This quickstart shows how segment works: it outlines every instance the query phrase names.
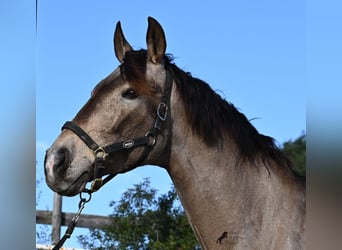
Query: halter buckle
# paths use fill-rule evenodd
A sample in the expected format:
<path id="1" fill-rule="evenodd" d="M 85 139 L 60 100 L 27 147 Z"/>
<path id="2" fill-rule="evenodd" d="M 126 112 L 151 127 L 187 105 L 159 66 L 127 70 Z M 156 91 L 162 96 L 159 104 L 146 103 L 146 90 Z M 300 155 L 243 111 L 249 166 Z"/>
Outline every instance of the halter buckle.
<path id="1" fill-rule="evenodd" d="M 159 103 L 157 110 L 157 115 L 160 120 L 165 121 L 167 119 L 168 111 L 168 107 L 166 103 L 164 102 L 160 102 L 162 103 Z"/>
<path id="2" fill-rule="evenodd" d="M 93 192 L 97 192 L 95 191 L 99 190 L 103 183 L 103 180 L 101 178 L 97 178 L 93 180 L 91 184 L 91 191 Z"/>

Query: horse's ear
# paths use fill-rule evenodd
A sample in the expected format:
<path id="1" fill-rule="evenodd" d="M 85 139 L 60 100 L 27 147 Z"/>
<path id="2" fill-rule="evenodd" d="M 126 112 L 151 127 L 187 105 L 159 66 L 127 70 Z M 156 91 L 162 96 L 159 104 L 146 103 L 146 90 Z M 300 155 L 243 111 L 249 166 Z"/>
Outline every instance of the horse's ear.
<path id="1" fill-rule="evenodd" d="M 125 55 L 126 52 L 133 50 L 131 46 L 127 41 L 124 36 L 121 28 L 121 24 L 120 21 L 118 21 L 116 27 L 114 35 L 114 46 L 115 54 L 118 60 L 122 63 L 123 63 L 123 59 Z"/>
<path id="2" fill-rule="evenodd" d="M 146 39 L 148 52 L 148 59 L 152 61 L 154 64 L 161 63 L 163 59 L 166 49 L 166 41 L 164 32 L 161 26 L 154 18 L 150 17 L 148 17 L 148 27 Z"/>

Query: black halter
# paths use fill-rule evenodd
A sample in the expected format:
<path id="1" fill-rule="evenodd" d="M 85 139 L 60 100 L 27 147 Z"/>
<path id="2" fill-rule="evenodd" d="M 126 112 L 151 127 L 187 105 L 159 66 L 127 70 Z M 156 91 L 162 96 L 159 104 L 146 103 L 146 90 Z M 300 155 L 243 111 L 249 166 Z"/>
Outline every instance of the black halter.
<path id="1" fill-rule="evenodd" d="M 74 132 L 88 147 L 93 153 L 95 157 L 95 164 L 93 181 L 91 185 L 91 190 L 85 189 L 85 191 L 89 193 L 97 191 L 98 189 L 115 176 L 115 174 L 111 174 L 107 176 L 103 181 L 102 178 L 105 167 L 104 166 L 104 162 L 107 156 L 113 153 L 121 150 L 134 148 L 136 147 L 145 146 L 145 150 L 142 155 L 138 163 L 142 162 L 147 156 L 151 150 L 153 146 L 157 143 L 157 137 L 161 130 L 163 124 L 167 118 L 173 79 L 172 74 L 169 70 L 166 70 L 166 78 L 164 92 L 162 96 L 161 101 L 158 105 L 156 112 L 156 117 L 152 128 L 143 136 L 114 143 L 110 145 L 104 146 L 99 146 L 84 130 L 74 123 L 68 120 L 62 127 L 62 131 L 64 129 L 68 129 Z"/>
<path id="2" fill-rule="evenodd" d="M 90 189 L 85 188 L 80 194 L 79 210 L 72 219 L 64 235 L 52 249 L 55 250 L 60 249 L 66 240 L 70 238 L 77 223 L 81 213 L 86 203 L 90 201 L 92 193 L 96 191 L 115 176 L 115 174 L 109 174 L 103 181 L 102 178 L 105 167 L 104 166 L 104 162 L 107 156 L 117 151 L 134 148 L 134 147 L 145 146 L 143 153 L 137 164 L 139 164 L 145 160 L 149 153 L 157 142 L 157 138 L 162 128 L 163 123 L 166 121 L 168 114 L 173 78 L 172 72 L 166 69 L 166 79 L 164 91 L 161 101 L 158 105 L 156 112 L 156 117 L 153 126 L 144 136 L 131 139 L 129 139 L 106 146 L 99 146 L 86 132 L 73 122 L 67 121 L 62 127 L 62 129 L 68 129 L 74 132 L 90 149 L 94 153 L 95 159 L 94 177 Z M 82 193 L 89 193 L 89 199 L 82 197 Z"/>

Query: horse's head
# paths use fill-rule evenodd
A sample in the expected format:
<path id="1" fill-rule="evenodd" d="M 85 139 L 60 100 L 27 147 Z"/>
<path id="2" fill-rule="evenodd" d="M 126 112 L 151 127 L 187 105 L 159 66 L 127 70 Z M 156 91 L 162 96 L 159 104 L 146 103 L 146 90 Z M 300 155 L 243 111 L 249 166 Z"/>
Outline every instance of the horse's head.
<path id="1" fill-rule="evenodd" d="M 159 23 L 152 18 L 148 18 L 147 45 L 147 50 L 134 51 L 124 37 L 119 21 L 117 24 L 114 36 L 114 47 L 116 56 L 121 64 L 116 70 L 98 84 L 92 92 L 91 97 L 71 122 L 66 123 L 57 139 L 47 151 L 45 159 L 45 175 L 48 186 L 55 191 L 63 195 L 72 196 L 82 191 L 88 181 L 94 178 L 95 161 L 100 159 L 102 170 L 100 175 L 123 173 L 143 164 L 156 164 L 160 165 L 167 164 L 164 157 L 158 157 L 161 153 L 166 151 L 170 122 L 170 118 L 166 119 L 167 115 L 172 84 L 172 74 L 167 70 L 164 62 L 165 58 L 166 42 L 164 33 Z"/>

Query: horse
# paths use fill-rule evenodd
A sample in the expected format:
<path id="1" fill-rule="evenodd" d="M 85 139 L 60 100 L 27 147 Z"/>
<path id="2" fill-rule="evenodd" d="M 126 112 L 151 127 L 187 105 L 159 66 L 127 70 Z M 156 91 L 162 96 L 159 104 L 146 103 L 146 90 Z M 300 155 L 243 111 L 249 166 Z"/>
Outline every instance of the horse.
<path id="1" fill-rule="evenodd" d="M 166 53 L 166 37 L 163 29 L 155 18 L 148 17 L 148 27 L 146 37 L 147 49 L 134 50 L 123 34 L 120 21 L 117 22 L 113 38 L 115 55 L 121 65 L 95 86 L 89 99 L 72 120 L 65 123 L 60 134 L 46 153 L 44 164 L 46 183 L 53 191 L 66 196 L 73 196 L 83 191 L 88 182 L 101 180 L 102 176 L 122 174 L 144 165 L 154 165 L 164 168 L 170 176 L 174 185 L 192 229 L 203 249 L 303 249 L 305 244 L 305 180 L 294 173 L 290 160 L 284 155 L 271 137 L 260 134 L 247 118 L 233 105 L 219 95 L 205 82 L 180 69 L 174 62 L 172 55 Z"/>

